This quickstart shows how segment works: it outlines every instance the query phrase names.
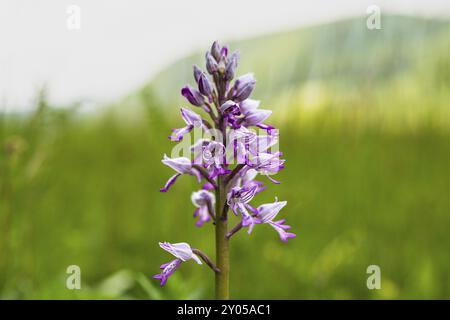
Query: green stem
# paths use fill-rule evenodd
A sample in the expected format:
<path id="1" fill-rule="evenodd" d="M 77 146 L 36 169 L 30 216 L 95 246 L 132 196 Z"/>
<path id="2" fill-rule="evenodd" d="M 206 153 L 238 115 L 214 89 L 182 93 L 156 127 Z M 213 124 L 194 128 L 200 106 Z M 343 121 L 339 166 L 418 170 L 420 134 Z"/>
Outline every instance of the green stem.
<path id="1" fill-rule="evenodd" d="M 216 266 L 221 270 L 215 276 L 215 287 L 216 299 L 221 300 L 225 300 L 229 299 L 229 270 L 230 272 L 229 263 L 229 241 L 226 236 L 228 231 L 227 228 L 227 217 L 226 212 L 223 212 L 223 208 L 225 207 L 226 195 L 225 185 L 220 176 L 218 178 L 216 192 Z"/>

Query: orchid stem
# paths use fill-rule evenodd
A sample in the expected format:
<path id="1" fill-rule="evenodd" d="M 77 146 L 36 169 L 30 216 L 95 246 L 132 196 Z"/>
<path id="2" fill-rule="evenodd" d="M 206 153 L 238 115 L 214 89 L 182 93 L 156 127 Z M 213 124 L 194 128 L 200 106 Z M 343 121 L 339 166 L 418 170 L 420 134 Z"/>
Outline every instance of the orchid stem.
<path id="1" fill-rule="evenodd" d="M 242 229 L 243 225 L 242 227 L 242 222 L 239 222 L 236 226 L 231 229 L 226 235 L 226 238 L 229 239 L 237 232 L 241 229 Z"/>
<path id="2" fill-rule="evenodd" d="M 221 300 L 229 300 L 229 294 L 229 242 L 226 236 L 227 232 L 227 218 L 224 219 L 224 213 L 217 216 L 215 229 L 216 233 L 216 265 L 221 271 L 215 275 L 215 287 L 216 299 Z M 222 180 L 222 177 L 218 176 L 218 186 L 216 190 L 216 213 L 221 213 L 226 200 L 225 186 Z"/>
<path id="3" fill-rule="evenodd" d="M 220 273 L 220 269 L 215 265 L 214 264 L 207 255 L 198 249 L 192 249 L 193 253 L 197 254 L 215 273 Z"/>

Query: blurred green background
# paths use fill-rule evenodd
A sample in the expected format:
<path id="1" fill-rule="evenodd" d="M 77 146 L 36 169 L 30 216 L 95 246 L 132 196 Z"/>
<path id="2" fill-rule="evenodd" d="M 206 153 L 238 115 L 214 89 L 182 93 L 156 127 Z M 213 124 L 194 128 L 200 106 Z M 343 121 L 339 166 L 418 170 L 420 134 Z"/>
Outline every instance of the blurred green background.
<path id="1" fill-rule="evenodd" d="M 272 201 L 276 195 L 289 203 L 281 212 L 298 236 L 285 245 L 270 227 L 258 226 L 250 236 L 243 232 L 233 237 L 231 245 L 231 297 L 257 299 L 377 299 L 450 298 L 450 22 L 392 16 L 383 18 L 383 29 L 371 31 L 366 28 L 364 19 L 354 19 L 241 41 L 229 42 L 231 48 L 241 51 L 240 74 L 253 70 L 258 82 L 253 98 L 262 100 L 261 107 L 275 110 L 270 122 L 280 128 L 280 147 L 287 160 L 287 167 L 277 176 L 283 183 L 278 186 L 272 185 L 252 201 L 254 205 Z M 162 290 L 151 277 L 171 257 L 157 246 L 158 241 L 187 242 L 214 257 L 214 231 L 211 225 L 196 229 L 189 195 L 199 187 L 194 180 L 183 176 L 166 195 L 158 191 L 173 172 L 159 161 L 175 145 L 166 138 L 172 128 L 181 125 L 177 107 L 187 104 L 179 97 L 179 90 L 188 81 L 192 86 L 191 65 L 202 61 L 203 53 L 199 52 L 173 64 L 140 89 L 100 112 L 92 114 L 82 113 L 78 104 L 66 109 L 48 105 L 44 89 L 39 93 L 33 114 L 0 113 L 0 298 L 24 299 L 37 298 L 95 298 L 192 299 L 213 297 L 213 274 L 208 268 L 191 262 L 183 264 Z M 82 290 L 66 290 L 66 268 L 73 264 L 81 266 Z M 368 290 L 366 268 L 371 264 L 381 266 L 382 290 Z"/>

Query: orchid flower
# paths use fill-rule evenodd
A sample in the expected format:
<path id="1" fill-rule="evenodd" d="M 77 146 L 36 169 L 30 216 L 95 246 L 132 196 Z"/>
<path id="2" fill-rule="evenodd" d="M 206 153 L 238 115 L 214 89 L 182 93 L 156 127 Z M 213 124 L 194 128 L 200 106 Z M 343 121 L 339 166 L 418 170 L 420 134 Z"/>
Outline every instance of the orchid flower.
<path id="1" fill-rule="evenodd" d="M 195 127 L 200 127 L 205 128 L 201 116 L 194 112 L 186 108 L 181 108 L 181 115 L 186 124 L 186 126 L 178 129 L 173 129 L 172 135 L 168 137 L 173 141 L 178 141 L 182 140 L 184 135 L 190 132 Z"/>
<path id="2" fill-rule="evenodd" d="M 248 126 L 263 126 L 263 122 L 272 114 L 271 110 L 258 109 L 260 101 L 250 99 L 246 99 L 240 103 L 240 110 L 244 117 L 241 125 Z"/>
<path id="3" fill-rule="evenodd" d="M 228 203 L 235 215 L 241 214 L 242 218 L 242 226 L 249 227 L 248 233 L 251 233 L 254 225 L 255 224 L 259 223 L 259 219 L 255 218 L 249 211 L 253 213 L 257 211 L 248 204 L 253 198 L 257 192 L 258 188 L 256 185 L 250 186 L 247 185 L 240 188 L 238 187 L 233 188 L 228 195 Z"/>
<path id="4" fill-rule="evenodd" d="M 192 193 L 191 200 L 192 202 L 197 208 L 194 213 L 194 217 L 198 217 L 199 218 L 196 224 L 196 226 L 200 227 L 206 222 L 210 221 L 212 216 L 215 220 L 214 206 L 215 202 L 215 195 L 212 193 L 205 190 L 201 190 L 196 192 Z"/>
<path id="5" fill-rule="evenodd" d="M 248 162 L 247 165 L 264 175 L 275 184 L 279 184 L 280 182 L 270 177 L 269 175 L 278 173 L 280 170 L 284 169 L 284 164 L 285 160 L 280 159 L 281 153 L 279 152 L 273 154 L 261 152 L 255 157 Z"/>
<path id="6" fill-rule="evenodd" d="M 170 187 L 176 182 L 176 180 L 180 175 L 185 174 L 192 175 L 196 177 L 198 182 L 200 182 L 202 177 L 199 171 L 195 169 L 192 165 L 191 160 L 185 157 L 174 158 L 172 159 L 165 155 L 161 162 L 175 170 L 177 173 L 169 178 L 164 187 L 159 190 L 162 192 L 167 192 Z"/>
<path id="7" fill-rule="evenodd" d="M 289 225 L 284 225 L 285 219 L 274 221 L 275 217 L 277 216 L 279 212 L 287 203 L 287 201 L 283 201 L 279 202 L 277 200 L 273 203 L 263 204 L 257 208 L 257 212 L 256 216 L 260 221 L 262 223 L 267 223 L 273 227 L 277 231 L 279 235 L 281 240 L 285 242 L 290 238 L 294 238 L 297 236 L 293 233 L 290 233 L 285 231 L 291 228 Z"/>
<path id="8" fill-rule="evenodd" d="M 222 143 L 205 139 L 200 139 L 197 143 L 193 145 L 190 149 L 193 154 L 194 159 L 193 163 L 199 164 L 203 163 L 203 167 L 209 169 L 209 177 L 212 179 L 220 175 L 228 174 L 232 171 L 224 168 L 224 161 L 226 152 L 225 147 Z"/>
<path id="9" fill-rule="evenodd" d="M 194 254 L 189 244 L 185 243 L 179 243 L 173 244 L 166 242 L 158 243 L 161 248 L 170 253 L 177 258 L 167 263 L 161 265 L 160 267 L 163 271 L 159 274 L 153 276 L 153 278 L 160 280 L 160 286 L 164 286 L 170 276 L 175 272 L 182 262 L 192 259 L 199 264 L 203 264 L 200 259 L 196 254 Z"/>

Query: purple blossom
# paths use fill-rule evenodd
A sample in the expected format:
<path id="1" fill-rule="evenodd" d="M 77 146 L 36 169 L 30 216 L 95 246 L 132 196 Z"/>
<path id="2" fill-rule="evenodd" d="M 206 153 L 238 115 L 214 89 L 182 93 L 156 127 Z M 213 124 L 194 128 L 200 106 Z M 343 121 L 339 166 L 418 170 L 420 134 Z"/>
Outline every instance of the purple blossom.
<path id="1" fill-rule="evenodd" d="M 260 135 L 255 137 L 255 139 L 250 142 L 248 146 L 248 150 L 250 154 L 256 156 L 261 153 L 267 153 L 268 149 L 277 144 L 278 142 L 278 137 L 277 133 L 272 135 Z"/>
<path id="2" fill-rule="evenodd" d="M 201 190 L 196 192 L 193 192 L 191 198 L 192 202 L 197 208 L 194 213 L 194 217 L 198 217 L 198 222 L 197 220 L 196 226 L 200 227 L 206 222 L 210 221 L 211 217 L 215 217 L 214 209 L 215 199 L 215 195 L 212 193 L 205 190 Z"/>
<path id="3" fill-rule="evenodd" d="M 283 219 L 274 221 L 281 209 L 286 206 L 287 202 L 277 200 L 272 203 L 263 204 L 256 208 L 250 204 L 255 196 L 266 189 L 264 183 L 256 179 L 260 176 L 265 176 L 276 184 L 280 183 L 271 177 L 284 168 L 285 159 L 281 159 L 282 153 L 272 149 L 279 141 L 278 130 L 266 123 L 273 111 L 259 108 L 260 102 L 250 98 L 257 83 L 252 73 L 241 75 L 235 79 L 239 60 L 239 52 L 229 55 L 228 47 L 221 46 L 216 40 L 205 56 L 207 73 L 193 65 L 193 76 L 198 90 L 188 85 L 181 90 L 182 95 L 194 106 L 201 107 L 210 119 L 206 120 L 201 115 L 186 108 L 181 108 L 181 116 L 186 125 L 173 131 L 169 138 L 173 141 L 181 141 L 184 135 L 189 133 L 196 127 L 201 128 L 200 132 L 208 134 L 192 144 L 189 157 L 168 158 L 165 154 L 162 162 L 176 172 L 159 191 L 165 192 L 173 185 L 178 177 L 182 175 L 194 176 L 201 185 L 201 190 L 192 193 L 191 200 L 196 209 L 194 215 L 198 227 L 206 225 L 216 227 L 217 232 L 226 232 L 226 241 L 243 227 L 247 227 L 249 235 L 256 224 L 269 224 L 278 234 L 281 240 L 285 242 L 296 235 L 287 231 L 291 228 Z M 216 266 L 204 253 L 197 249 L 193 249 L 186 243 L 171 244 L 167 243 L 160 243 L 160 247 L 174 255 L 175 259 L 161 265 L 162 272 L 154 276 L 162 286 L 184 261 L 192 259 L 201 264 L 199 257 L 215 272 L 224 272 L 219 282 L 227 280 L 229 268 L 225 265 Z M 223 233 L 218 233 L 216 245 L 219 258 L 223 253 Z M 230 230 L 227 225 L 233 220 L 228 215 L 230 209 L 241 220 Z M 260 128 L 268 132 L 262 135 L 255 131 Z M 218 259 L 219 263 L 224 263 L 229 259 Z M 217 297 L 227 298 L 227 295 Z M 214 131 L 220 133 L 215 136 Z"/>
<path id="4" fill-rule="evenodd" d="M 209 177 L 213 179 L 219 175 L 223 175 L 231 172 L 230 170 L 224 168 L 225 164 L 225 158 L 226 152 L 225 147 L 222 143 L 205 139 L 200 139 L 197 143 L 190 147 L 194 157 L 194 163 L 198 164 L 202 164 L 205 168 L 209 169 Z"/>
<path id="5" fill-rule="evenodd" d="M 242 121 L 242 125 L 247 126 L 263 126 L 266 130 L 266 126 L 273 129 L 273 127 L 263 124 L 263 120 L 264 121 L 272 114 L 271 110 L 258 109 L 260 101 L 250 99 L 246 99 L 240 103 L 240 109 L 244 117 Z"/>
<path id="6" fill-rule="evenodd" d="M 214 141 L 210 141 L 207 145 L 203 146 L 202 155 L 204 166 L 209 169 L 210 174 L 210 178 L 214 178 L 220 175 L 228 174 L 232 171 L 224 168 L 225 162 L 224 164 L 225 154 L 225 147 L 222 143 Z"/>
<path id="7" fill-rule="evenodd" d="M 159 245 L 161 248 L 175 256 L 177 258 L 183 261 L 186 261 L 191 259 L 195 260 L 198 264 L 202 264 L 202 263 L 198 256 L 194 254 L 189 244 L 187 243 L 178 243 L 172 244 L 168 242 L 165 242 L 161 243 L 160 241 Z"/>
<path id="8" fill-rule="evenodd" d="M 178 177 L 183 174 L 194 175 L 200 183 L 202 177 L 199 171 L 192 166 L 191 160 L 185 157 L 174 158 L 170 158 L 165 155 L 162 161 L 162 163 L 168 166 L 177 172 L 176 174 L 169 178 L 164 187 L 159 190 L 162 192 L 167 192 L 169 188 L 173 185 Z"/>
<path id="9" fill-rule="evenodd" d="M 240 127 L 232 132 L 230 139 L 233 143 L 234 157 L 238 163 L 245 163 L 248 159 L 248 155 L 249 157 L 248 151 L 255 148 L 255 142 L 257 141 L 257 137 L 256 133 L 244 127 Z"/>
<path id="10" fill-rule="evenodd" d="M 181 263 L 182 261 L 179 259 L 175 259 L 167 263 L 162 264 L 160 267 L 163 271 L 159 274 L 154 275 L 153 278 L 156 279 L 160 280 L 160 285 L 161 287 L 165 285 L 168 279 L 177 269 Z"/>
<path id="11" fill-rule="evenodd" d="M 260 181 L 256 181 L 255 179 L 258 175 L 257 171 L 253 169 L 248 169 L 250 170 L 246 170 L 245 174 L 242 176 L 240 184 L 251 188 L 252 187 L 256 186 L 256 190 L 255 194 L 259 193 L 265 190 L 266 188 L 262 182 Z"/>
<path id="12" fill-rule="evenodd" d="M 273 182 L 278 185 L 280 182 L 270 177 L 270 175 L 277 173 L 284 168 L 284 164 L 285 160 L 279 158 L 282 154 L 279 152 L 273 154 L 261 152 L 246 164 L 260 173 L 266 176 Z"/>
<path id="13" fill-rule="evenodd" d="M 260 104 L 260 100 L 246 99 L 239 103 L 240 109 L 244 115 L 256 110 L 259 106 Z"/>
<path id="14" fill-rule="evenodd" d="M 230 181 L 230 185 L 234 188 L 236 187 L 241 188 L 245 186 L 250 189 L 254 187 L 256 188 L 255 193 L 255 195 L 265 190 L 266 188 L 263 182 L 255 180 L 258 174 L 259 173 L 255 170 L 247 166 L 245 169 L 241 170 L 239 174 L 238 174 Z"/>
<path id="15" fill-rule="evenodd" d="M 240 127 L 240 118 L 241 113 L 240 111 L 239 104 L 235 102 L 232 100 L 228 100 L 220 106 L 220 111 L 226 123 L 230 124 L 234 129 L 236 129 Z"/>
<path id="16" fill-rule="evenodd" d="M 173 129 L 172 134 L 172 135 L 168 137 L 173 141 L 178 141 L 182 140 L 183 136 L 188 133 L 195 127 L 204 127 L 201 116 L 194 112 L 186 108 L 181 108 L 181 115 L 186 124 L 186 126 L 178 129 Z"/>
<path id="17" fill-rule="evenodd" d="M 287 203 L 287 201 L 283 201 L 279 202 L 277 200 L 273 203 L 263 204 L 257 208 L 257 213 L 256 215 L 262 223 L 267 223 L 273 227 L 277 232 L 281 240 L 285 242 L 290 238 L 294 238 L 297 236 L 293 233 L 290 233 L 285 231 L 291 228 L 289 225 L 284 225 L 285 219 L 274 221 L 275 217 L 277 216 L 279 212 Z"/>
<path id="18" fill-rule="evenodd" d="M 234 187 L 228 195 L 228 203 L 235 215 L 241 214 L 242 218 L 242 226 L 249 227 L 248 233 L 251 233 L 254 224 L 259 223 L 258 219 L 253 217 L 253 213 L 257 211 L 248 204 L 254 197 L 258 190 L 258 186 L 254 185 L 245 185 L 242 187 Z"/>
<path id="19" fill-rule="evenodd" d="M 240 111 L 239 104 L 231 100 L 229 100 L 220 106 L 220 111 L 222 115 L 240 115 Z"/>
<path id="20" fill-rule="evenodd" d="M 194 254 L 189 244 L 185 243 L 180 243 L 172 244 L 167 242 L 161 243 L 160 241 L 159 245 L 161 248 L 170 253 L 177 258 L 167 263 L 161 265 L 160 267 L 163 271 L 159 274 L 154 275 L 153 278 L 160 280 L 160 287 L 164 286 L 170 276 L 175 272 L 182 262 L 192 259 L 196 261 L 198 264 L 202 264 L 202 263 L 198 256 Z"/>

